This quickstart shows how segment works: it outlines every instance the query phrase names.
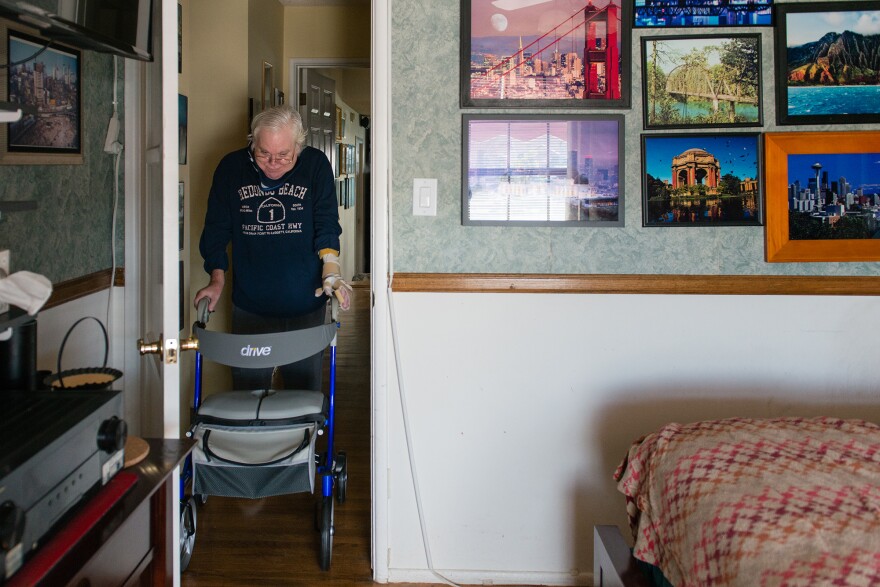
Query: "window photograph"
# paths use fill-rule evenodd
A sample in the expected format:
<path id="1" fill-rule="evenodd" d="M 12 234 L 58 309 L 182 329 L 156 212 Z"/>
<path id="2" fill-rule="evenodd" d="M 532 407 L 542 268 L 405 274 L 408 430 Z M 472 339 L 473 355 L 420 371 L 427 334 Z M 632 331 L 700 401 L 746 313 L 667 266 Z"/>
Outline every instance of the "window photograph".
<path id="1" fill-rule="evenodd" d="M 623 210 L 619 176 L 623 163 L 621 134 L 622 116 L 465 115 L 463 119 L 463 167 L 462 222 L 466 225 L 612 226 L 623 226 Z"/>

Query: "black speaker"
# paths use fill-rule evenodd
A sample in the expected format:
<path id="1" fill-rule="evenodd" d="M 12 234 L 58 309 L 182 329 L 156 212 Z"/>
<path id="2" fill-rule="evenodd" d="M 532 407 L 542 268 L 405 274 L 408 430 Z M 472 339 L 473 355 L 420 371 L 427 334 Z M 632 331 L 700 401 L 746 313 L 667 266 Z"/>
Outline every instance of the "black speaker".
<path id="1" fill-rule="evenodd" d="M 12 328 L 11 338 L 0 342 L 0 374 L 0 390 L 26 390 L 30 391 L 38 389 L 37 384 L 36 362 L 37 346 L 37 323 L 35 318 Z"/>

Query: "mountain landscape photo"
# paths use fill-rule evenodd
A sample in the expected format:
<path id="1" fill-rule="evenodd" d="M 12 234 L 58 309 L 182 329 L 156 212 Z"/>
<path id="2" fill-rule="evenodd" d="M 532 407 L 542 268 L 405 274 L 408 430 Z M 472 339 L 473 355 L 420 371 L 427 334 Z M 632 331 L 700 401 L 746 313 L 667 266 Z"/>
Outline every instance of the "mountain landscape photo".
<path id="1" fill-rule="evenodd" d="M 796 46 L 789 46 L 787 50 L 788 74 L 788 86 L 809 85 L 877 85 L 880 81 L 880 35 L 863 35 L 846 29 L 843 33 L 829 32 L 823 35 L 819 40 Z"/>

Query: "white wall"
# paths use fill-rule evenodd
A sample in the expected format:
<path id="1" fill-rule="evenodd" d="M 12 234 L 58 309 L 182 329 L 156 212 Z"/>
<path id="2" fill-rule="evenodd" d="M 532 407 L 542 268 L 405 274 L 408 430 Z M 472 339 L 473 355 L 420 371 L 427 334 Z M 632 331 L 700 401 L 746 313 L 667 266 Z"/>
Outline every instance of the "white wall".
<path id="1" fill-rule="evenodd" d="M 94 320 L 88 319 L 73 327 L 80 318 L 90 316 L 96 318 L 107 328 L 110 344 L 107 366 L 123 371 L 123 377 L 114 384 L 113 389 L 122 389 L 125 384 L 124 345 L 136 345 L 136 340 L 124 340 L 124 288 L 113 287 L 112 305 L 108 305 L 110 301 L 110 289 L 89 295 L 52 308 L 40 311 L 37 315 L 37 369 L 56 373 L 58 357 L 65 335 L 70 331 L 62 357 L 62 370 L 89 367 L 100 367 L 104 360 L 104 342 L 100 327 Z M 125 415 L 131 435 L 139 433 L 140 418 L 137 414 L 137 401 L 127 393 L 125 399 Z M 135 386 L 129 386 L 133 395 Z"/>
<path id="2" fill-rule="evenodd" d="M 611 475 L 633 440 L 667 422 L 738 416 L 815 415 L 824 414 L 880 419 L 874 334 L 880 329 L 880 299 L 871 297 L 808 297 L 399 293 L 392 296 L 403 384 L 434 568 L 460 583 L 592 584 L 592 525 L 612 522 L 626 528 L 623 496 L 617 492 Z M 395 375 L 394 346 L 388 343 L 389 581 L 439 581 L 428 572 L 420 531 Z"/>

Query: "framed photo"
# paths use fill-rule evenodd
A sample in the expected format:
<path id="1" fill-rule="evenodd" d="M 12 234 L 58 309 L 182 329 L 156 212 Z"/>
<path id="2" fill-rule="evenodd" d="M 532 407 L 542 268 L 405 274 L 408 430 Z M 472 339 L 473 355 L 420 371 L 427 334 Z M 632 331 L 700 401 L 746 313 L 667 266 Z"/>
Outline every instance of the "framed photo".
<path id="1" fill-rule="evenodd" d="M 179 94 L 178 99 L 179 131 L 179 154 L 178 161 L 179 165 L 185 165 L 187 162 L 187 139 L 188 117 L 188 100 L 187 96 Z"/>
<path id="2" fill-rule="evenodd" d="M 702 27 L 767 26 L 772 25 L 772 0 L 733 0 L 722 2 L 715 0 L 689 0 L 685 2 L 678 0 L 635 0 L 634 17 L 634 28 Z"/>
<path id="3" fill-rule="evenodd" d="M 183 16 L 183 12 L 182 5 L 178 3 L 177 8 L 177 44 L 178 50 L 177 54 L 178 70 L 178 74 L 182 73 L 183 55 L 183 22 L 182 24 Z"/>
<path id="4" fill-rule="evenodd" d="M 876 212 L 880 207 L 880 132 L 854 131 L 850 132 L 821 132 L 765 133 L 764 140 L 766 186 L 766 257 L 767 262 L 880 261 L 880 225 Z"/>
<path id="5" fill-rule="evenodd" d="M 619 175 L 624 165 L 623 115 L 515 115 L 465 114 L 462 123 L 463 150 L 461 211 L 463 225 L 506 226 L 597 226 L 618 227 L 624 225 L 623 193 Z"/>
<path id="6" fill-rule="evenodd" d="M 761 91 L 761 43 L 759 34 L 732 34 L 724 35 L 642 37 L 643 104 L 645 129 L 762 126 Z"/>
<path id="7" fill-rule="evenodd" d="M 179 250 L 183 251 L 184 247 L 185 231 L 185 185 L 183 181 L 179 181 L 178 190 L 178 206 Z"/>
<path id="8" fill-rule="evenodd" d="M 336 140 L 341 140 L 344 138 L 345 130 L 345 121 L 341 107 L 337 106 L 335 107 L 336 115 Z"/>
<path id="9" fill-rule="evenodd" d="M 263 63 L 262 78 L 261 110 L 265 110 L 272 107 L 274 80 L 273 65 L 264 61 Z"/>
<path id="10" fill-rule="evenodd" d="M 777 5 L 776 60 L 776 82 L 777 122 L 781 125 L 860 123 L 880 122 L 880 82 L 877 75 L 880 65 L 876 24 L 880 17 L 880 2 L 852 2 L 784 3 Z"/>
<path id="11" fill-rule="evenodd" d="M 630 102 L 631 1 L 627 0 L 597 0 L 585 3 L 573 0 L 462 0 L 461 21 L 460 86 L 462 107 L 490 107 L 629 108 Z"/>
<path id="12" fill-rule="evenodd" d="M 274 88 L 274 92 L 273 105 L 276 106 L 283 105 L 285 98 L 284 93 L 278 88 Z"/>
<path id="13" fill-rule="evenodd" d="M 346 173 L 350 175 L 355 175 L 356 171 L 355 145 L 346 145 Z"/>
<path id="14" fill-rule="evenodd" d="M 4 62 L 17 64 L 3 71 L 5 97 L 9 103 L 19 105 L 23 115 L 18 121 L 0 125 L 2 140 L 2 162 L 6 164 L 78 164 L 83 162 L 81 70 L 81 51 L 52 43 L 47 40 L 26 34 L 11 28 L 5 28 Z"/>
<path id="15" fill-rule="evenodd" d="M 646 135 L 641 136 L 642 170 L 643 226 L 750 226 L 762 224 L 760 152 L 759 133 L 733 133 L 699 134 L 690 133 Z"/>

